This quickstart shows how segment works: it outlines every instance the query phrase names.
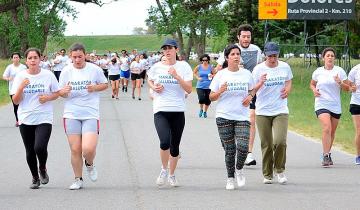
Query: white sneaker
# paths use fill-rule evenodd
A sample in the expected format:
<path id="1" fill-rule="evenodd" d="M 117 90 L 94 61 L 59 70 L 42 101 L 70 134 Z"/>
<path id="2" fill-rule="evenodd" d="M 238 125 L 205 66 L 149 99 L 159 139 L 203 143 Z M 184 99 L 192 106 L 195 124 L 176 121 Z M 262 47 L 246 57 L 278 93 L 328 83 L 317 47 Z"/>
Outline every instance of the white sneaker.
<path id="1" fill-rule="evenodd" d="M 236 170 L 236 175 L 237 183 L 238 187 L 243 187 L 245 184 L 245 177 L 243 171 L 243 169 L 239 170 Z"/>
<path id="2" fill-rule="evenodd" d="M 82 188 L 83 186 L 83 180 L 82 180 L 79 178 L 75 178 L 75 182 L 68 188 L 71 190 L 78 190 Z"/>
<path id="3" fill-rule="evenodd" d="M 170 185 L 170 186 L 174 187 L 178 187 L 179 185 L 179 184 L 175 176 L 176 175 L 171 175 L 168 177 L 168 181 Z"/>
<path id="4" fill-rule="evenodd" d="M 227 178 L 226 190 L 234 190 L 235 188 L 235 182 L 234 178 Z"/>
<path id="5" fill-rule="evenodd" d="M 248 153 L 247 156 L 247 157 L 244 164 L 247 166 L 256 165 L 256 159 L 255 161 L 254 157 L 252 153 Z"/>
<path id="6" fill-rule="evenodd" d="M 287 179 L 287 178 L 284 173 L 281 173 L 277 174 L 278 179 L 278 183 L 282 184 L 286 184 L 288 180 Z"/>
<path id="7" fill-rule="evenodd" d="M 264 178 L 263 181 L 264 184 L 272 184 L 272 180 L 270 179 Z"/>
<path id="8" fill-rule="evenodd" d="M 168 176 L 168 173 L 166 169 L 161 169 L 161 171 L 156 181 L 156 184 L 159 186 L 161 186 L 165 184 L 167 176 Z"/>
<path id="9" fill-rule="evenodd" d="M 94 182 L 97 180 L 98 174 L 96 169 L 94 165 L 94 164 L 90 166 L 86 166 L 87 170 L 87 173 L 90 180 Z"/>

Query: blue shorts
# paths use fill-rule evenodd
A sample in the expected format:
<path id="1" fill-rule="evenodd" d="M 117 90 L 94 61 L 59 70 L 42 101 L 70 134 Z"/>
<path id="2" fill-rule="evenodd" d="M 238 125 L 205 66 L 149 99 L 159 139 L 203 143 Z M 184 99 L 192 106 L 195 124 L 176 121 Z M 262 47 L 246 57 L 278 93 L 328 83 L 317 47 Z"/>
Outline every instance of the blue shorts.
<path id="1" fill-rule="evenodd" d="M 83 120 L 72 119 L 64 118 L 63 121 L 64 129 L 66 134 L 69 135 L 79 135 L 87 133 L 94 133 L 99 134 L 99 120 L 95 119 L 91 119 Z"/>
<path id="2" fill-rule="evenodd" d="M 129 79 L 130 77 L 130 70 L 126 71 L 121 70 L 120 73 L 120 78 L 122 78 Z"/>

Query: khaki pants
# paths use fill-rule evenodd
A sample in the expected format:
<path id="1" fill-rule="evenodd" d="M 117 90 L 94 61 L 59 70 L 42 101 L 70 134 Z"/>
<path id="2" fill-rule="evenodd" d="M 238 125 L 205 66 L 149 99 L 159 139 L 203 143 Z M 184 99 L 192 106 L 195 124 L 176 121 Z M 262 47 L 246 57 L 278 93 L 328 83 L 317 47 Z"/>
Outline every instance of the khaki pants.
<path id="1" fill-rule="evenodd" d="M 288 124 L 288 114 L 282 114 L 274 116 L 266 116 L 256 115 L 256 122 L 261 142 L 262 158 L 262 166 L 263 176 L 268 179 L 273 179 L 273 169 L 275 168 L 275 173 L 281 173 L 285 170 L 286 156 L 286 143 Z"/>

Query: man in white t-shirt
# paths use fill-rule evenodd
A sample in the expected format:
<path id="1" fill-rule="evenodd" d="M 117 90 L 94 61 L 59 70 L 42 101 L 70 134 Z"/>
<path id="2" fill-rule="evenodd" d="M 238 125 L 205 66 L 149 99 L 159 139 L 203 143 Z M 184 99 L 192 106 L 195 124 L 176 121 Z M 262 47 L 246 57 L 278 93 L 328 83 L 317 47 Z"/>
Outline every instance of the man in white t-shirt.
<path id="1" fill-rule="evenodd" d="M 261 50 L 257 45 L 251 44 L 252 34 L 253 28 L 247 24 L 239 25 L 237 37 L 239 41 L 236 45 L 240 46 L 241 54 L 241 59 L 243 67 L 251 72 L 252 72 L 254 68 L 257 64 L 262 62 L 262 54 Z M 250 120 L 251 126 L 250 131 L 249 148 L 247 158 L 244 164 L 248 166 L 252 165 L 256 165 L 256 161 L 254 158 L 252 153 L 255 136 L 255 130 L 256 132 L 255 123 L 255 109 L 256 95 L 250 105 Z M 221 69 L 225 61 L 224 54 L 225 53 L 221 53 L 219 59 L 216 60 L 218 64 L 217 69 Z"/>
<path id="2" fill-rule="evenodd" d="M 59 79 L 62 69 L 66 66 L 69 59 L 69 58 L 66 54 L 66 50 L 61 48 L 60 53 L 58 56 L 57 55 L 54 61 L 54 68 L 53 68 L 55 76 L 59 82 Z"/>

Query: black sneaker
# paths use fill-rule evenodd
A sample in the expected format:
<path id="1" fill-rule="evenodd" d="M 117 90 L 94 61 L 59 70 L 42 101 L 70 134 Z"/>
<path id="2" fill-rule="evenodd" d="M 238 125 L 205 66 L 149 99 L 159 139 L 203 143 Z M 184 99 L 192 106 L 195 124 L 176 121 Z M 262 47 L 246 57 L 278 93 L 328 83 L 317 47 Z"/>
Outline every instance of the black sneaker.
<path id="1" fill-rule="evenodd" d="M 333 165 L 333 162 L 331 157 L 331 153 L 329 153 L 329 164 L 332 165 Z"/>
<path id="2" fill-rule="evenodd" d="M 138 99 L 139 100 L 141 100 L 140 96 Z"/>
<path id="3" fill-rule="evenodd" d="M 49 177 L 47 173 L 47 172 L 46 168 L 45 170 L 40 170 L 39 168 L 40 180 L 41 184 L 45 185 L 46 184 L 49 182 Z"/>
<path id="4" fill-rule="evenodd" d="M 125 92 L 129 91 L 128 90 L 126 85 L 125 88 Z"/>
<path id="5" fill-rule="evenodd" d="M 125 86 L 122 87 L 122 92 L 126 91 L 125 90 Z"/>
<path id="6" fill-rule="evenodd" d="M 323 157 L 322 166 L 325 167 L 329 167 L 330 165 L 330 161 L 329 154 L 324 154 Z"/>
<path id="7" fill-rule="evenodd" d="M 32 183 L 30 186 L 30 189 L 39 189 L 40 183 L 40 182 L 39 178 L 33 178 Z"/>

